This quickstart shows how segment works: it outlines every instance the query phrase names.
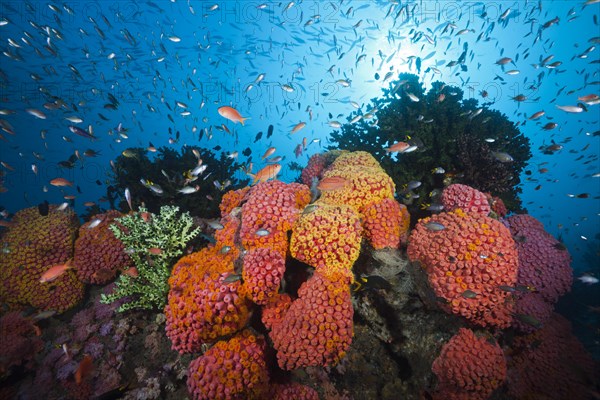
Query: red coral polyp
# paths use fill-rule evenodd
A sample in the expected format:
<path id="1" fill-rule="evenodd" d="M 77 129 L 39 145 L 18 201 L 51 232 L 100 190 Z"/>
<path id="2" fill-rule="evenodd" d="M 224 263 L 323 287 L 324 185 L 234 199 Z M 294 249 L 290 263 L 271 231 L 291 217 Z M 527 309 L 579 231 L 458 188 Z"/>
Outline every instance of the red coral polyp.
<path id="1" fill-rule="evenodd" d="M 301 286 L 298 292 L 299 298 L 291 304 L 279 322 L 272 325 L 271 338 L 277 353 L 278 364 L 283 369 L 290 370 L 310 366 L 329 366 L 337 364 L 344 356 L 351 343 L 353 334 L 353 311 L 348 284 L 343 282 L 330 280 L 316 272 L 310 279 Z"/>
<path id="2" fill-rule="evenodd" d="M 408 250 L 408 256 L 411 261 L 419 261 L 427 274 L 428 280 L 436 295 L 443 299 L 447 303 L 440 306 L 452 313 L 460 315 L 481 326 L 497 326 L 503 328 L 508 327 L 512 322 L 511 311 L 514 303 L 506 301 L 510 293 L 500 288 L 516 285 L 518 260 L 514 242 L 508 229 L 497 220 L 475 213 L 464 213 L 460 208 L 452 212 L 442 213 L 420 220 L 410 236 Z"/>
<path id="3" fill-rule="evenodd" d="M 503 383 L 506 377 L 506 361 L 501 348 L 492 340 L 484 336 L 478 337 L 469 329 L 461 328 L 457 334 L 453 337 L 443 347 L 440 354 L 433 363 L 432 370 L 438 378 L 438 387 L 434 395 L 434 399 L 460 399 L 483 400 L 487 399 L 493 391 Z"/>
<path id="4" fill-rule="evenodd" d="M 50 205 L 48 215 L 41 216 L 36 206 L 17 212 L 13 218 L 14 224 L 3 234 L 3 246 L 5 250 L 0 259 L 0 298 L 4 303 L 28 305 L 41 309 L 62 312 L 74 306 L 83 298 L 84 290 L 83 283 L 79 281 L 73 269 L 68 270 L 51 282 L 40 282 L 41 275 L 55 265 L 65 263 L 73 257 L 73 245 L 79 222 L 72 209 L 59 211 L 55 205 Z"/>
<path id="5" fill-rule="evenodd" d="M 277 294 L 285 269 L 285 255 L 271 248 L 259 248 L 249 250 L 243 260 L 243 281 L 244 291 L 254 303 L 262 305 L 266 304 L 269 298 Z"/>
<path id="6" fill-rule="evenodd" d="M 220 341 L 198 358 L 192 361 L 189 366 L 187 384 L 189 392 L 194 400 L 230 399 L 255 399 L 266 398 L 269 377 L 266 364 L 264 339 L 253 334 L 246 330 L 226 341 Z"/>
<path id="7" fill-rule="evenodd" d="M 113 233 L 110 229 L 111 224 L 118 224 L 115 220 L 123 215 L 119 212 L 112 209 L 106 213 L 96 215 L 90 219 L 90 221 L 81 226 L 79 230 L 79 235 L 75 243 L 74 264 L 76 266 L 77 276 L 81 282 L 99 284 L 104 284 L 114 279 L 118 271 L 122 271 L 127 269 L 134 264 L 126 253 L 123 243 L 115 237 Z M 96 220 L 102 221 L 97 226 L 91 227 L 91 223 Z"/>
<path id="8" fill-rule="evenodd" d="M 459 208 L 466 212 L 477 213 L 486 216 L 490 213 L 491 208 L 486 195 L 483 193 L 469 186 L 461 184 L 451 184 L 443 190 L 441 199 L 445 210 L 450 211 Z"/>

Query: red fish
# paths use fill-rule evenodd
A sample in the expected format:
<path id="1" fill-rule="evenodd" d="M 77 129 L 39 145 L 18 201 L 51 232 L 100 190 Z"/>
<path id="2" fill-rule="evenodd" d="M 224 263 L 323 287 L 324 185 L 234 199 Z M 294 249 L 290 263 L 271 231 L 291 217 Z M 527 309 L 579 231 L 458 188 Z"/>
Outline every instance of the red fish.
<path id="1" fill-rule="evenodd" d="M 54 265 L 44 272 L 40 278 L 41 283 L 51 282 L 57 279 L 69 269 L 73 268 L 71 263 L 73 259 L 71 259 L 65 263 L 61 264 Z"/>
<path id="2" fill-rule="evenodd" d="M 131 267 L 127 269 L 122 271 L 123 274 L 133 278 L 137 278 L 139 275 L 139 273 L 136 267 Z"/>
<path id="3" fill-rule="evenodd" d="M 140 215 L 143 221 L 148 223 L 151 218 L 151 214 L 148 212 L 140 212 Z"/>
<path id="4" fill-rule="evenodd" d="M 408 148 L 410 147 L 410 144 L 406 142 L 399 142 L 392 145 L 392 146 L 386 149 L 387 154 L 388 153 L 393 152 L 398 152 L 402 153 L 403 152 Z"/>
<path id="5" fill-rule="evenodd" d="M 51 185 L 56 186 L 73 186 L 73 182 L 70 181 L 64 178 L 59 178 L 61 177 L 53 179 L 50 182 Z"/>
<path id="6" fill-rule="evenodd" d="M 218 111 L 219 115 L 232 121 L 235 123 L 240 122 L 243 126 L 245 121 L 246 120 L 250 118 L 248 117 L 242 117 L 240 113 L 235 109 L 231 107 L 227 106 L 224 106 L 219 108 L 218 107 Z"/>
<path id="7" fill-rule="evenodd" d="M 15 222 L 11 221 L 4 220 L 0 220 L 0 225 L 1 227 L 5 227 L 7 228 L 11 227 L 15 225 Z"/>
<path id="8" fill-rule="evenodd" d="M 343 188 L 350 183 L 346 178 L 341 177 L 337 176 L 327 177 L 322 179 L 319 183 L 317 187 L 320 191 L 331 191 L 338 190 Z"/>
<path id="9" fill-rule="evenodd" d="M 300 122 L 294 126 L 291 131 L 292 134 L 297 132 L 302 129 L 306 126 L 306 123 L 304 122 Z"/>
<path id="10" fill-rule="evenodd" d="M 281 169 L 281 164 L 271 164 L 258 171 L 256 175 L 252 174 L 247 174 L 254 179 L 253 183 L 260 182 L 264 182 L 270 179 L 275 179 L 277 175 Z"/>
<path id="11" fill-rule="evenodd" d="M 301 156 L 303 151 L 303 147 L 302 144 L 299 144 L 295 147 L 294 152 L 294 153 L 296 157 L 297 158 Z"/>
<path id="12" fill-rule="evenodd" d="M 75 372 L 75 381 L 78 386 L 85 378 L 90 375 L 93 370 L 93 358 L 88 354 L 86 354 Z"/>

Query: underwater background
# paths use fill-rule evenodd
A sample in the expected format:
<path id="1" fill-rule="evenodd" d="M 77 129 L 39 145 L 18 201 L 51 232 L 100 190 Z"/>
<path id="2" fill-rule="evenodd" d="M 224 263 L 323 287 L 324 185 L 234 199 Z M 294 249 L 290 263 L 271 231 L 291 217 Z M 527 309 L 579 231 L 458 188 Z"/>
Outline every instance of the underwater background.
<path id="1" fill-rule="evenodd" d="M 6 398 L 34 398 L 36 386 L 48 388 L 48 398 L 227 398 L 234 395 L 185 388 L 189 361 L 176 353 L 204 353 L 209 349 L 175 344 L 170 312 L 161 313 L 173 303 L 178 259 L 217 244 L 217 254 L 198 256 L 194 263 L 214 264 L 216 255 L 238 265 L 246 250 L 223 232 L 233 230 L 226 215 L 243 204 L 261 203 L 244 189 L 275 176 L 284 183 L 303 182 L 306 189 L 272 186 L 270 196 L 297 190 L 299 212 L 321 212 L 316 204 L 363 172 L 360 167 L 380 165 L 396 188 L 384 196 L 404 206 L 416 241 L 420 230 L 450 232 L 450 221 L 417 225 L 420 218 L 440 216 L 441 191 L 452 184 L 465 184 L 500 199 L 513 214 L 530 214 L 555 241 L 538 248 L 540 260 L 570 256 L 568 286 L 550 295 L 552 307 L 568 319 L 583 348 L 567 339 L 550 347 L 557 352 L 579 354 L 592 372 L 567 364 L 579 386 L 555 391 L 553 398 L 598 398 L 600 238 L 600 69 L 599 1 L 283 1 L 1 1 L 0 8 L 0 200 L 3 267 L 3 314 L 16 319 L 34 317 L 44 343 L 26 342 L 35 355 L 0 370 Z M 294 372 L 292 380 L 317 388 L 321 398 L 392 398 L 397 393 L 414 398 L 441 398 L 454 391 L 433 383 L 431 362 L 458 329 L 473 342 L 479 341 L 445 313 L 409 306 L 420 292 L 417 273 L 411 273 L 412 288 L 396 284 L 404 274 L 372 272 L 377 262 L 389 269 L 408 263 L 404 237 L 395 255 L 379 256 L 364 249 L 356 254 L 353 280 L 365 277 L 364 286 L 349 291 L 354 307 L 354 346 L 360 346 L 366 359 L 322 371 Z M 67 294 L 45 293 L 43 302 L 18 291 L 32 291 L 47 268 L 67 263 L 72 246 L 91 249 L 102 240 L 107 248 L 81 256 L 103 265 L 85 273 L 67 266 L 48 279 L 73 280 L 59 286 Z M 357 168 L 340 181 L 315 182 L 303 178 L 310 158 L 318 154 L 329 154 L 313 164 L 332 165 L 337 149 L 370 152 L 374 161 L 357 158 Z M 468 398 L 546 398 L 536 391 L 505 386 L 485 392 L 470 387 Z M 157 270 L 157 292 L 144 296 L 144 287 L 123 290 L 144 272 L 138 265 Z M 312 273 L 288 265 L 285 290 L 294 298 Z M 421 336 L 431 339 L 422 361 L 407 361 L 408 347 Z M 517 313 L 526 332 L 544 325 L 563 330 L 567 321 L 542 323 L 527 313 Z M 521 339 L 500 333 L 502 324 L 492 328 L 487 327 L 504 350 Z M 270 378 L 287 385 L 285 370 L 296 370 L 303 362 L 280 365 Z M 502 298 L 536 290 L 523 288 L 507 280 Z M 242 325 L 206 335 L 205 344 L 238 331 Z M 156 350 L 146 371 L 134 371 L 145 364 L 138 356 L 150 347 Z M 22 266 L 43 259 L 34 278 L 25 278 Z M 260 319 L 259 314 L 237 304 L 240 320 Z M 35 235 L 50 235 L 42 247 L 26 252 Z M 249 279 L 240 273 L 221 287 L 241 287 Z M 265 343 L 283 354 L 281 337 L 274 333 Z M 362 363 L 373 366 L 366 380 L 352 367 Z M 414 335 L 389 333 L 415 322 Z M 270 238 L 275 229 L 257 225 L 256 235 Z M 364 393 L 350 384 L 353 376 L 367 388 L 380 387 Z M 264 398 L 266 392 L 252 389 L 240 398 Z M 101 307 L 100 297 L 119 308 L 137 295 L 120 311 Z M 285 258 L 286 244 L 282 262 L 312 264 L 298 256 Z M 155 219 L 154 228 L 136 233 L 140 223 Z M 343 357 L 331 356 L 316 365 L 336 365 Z M 77 327 L 88 327 L 76 338 L 64 339 Z M 253 334 L 244 332 L 233 339 L 245 344 Z M 517 247 L 529 243 L 510 230 Z M 409 247 L 409 261 L 425 260 Z M 129 212 L 120 229 L 109 225 Z M 281 398 L 311 398 L 309 394 L 277 395 Z M 180 241 L 156 241 L 169 233 Z M 34 210 L 14 219 L 16 213 L 31 206 Z M 106 331 L 100 340 L 89 326 Z M 8 312 L 8 308 L 23 311 L 24 318 Z M 107 352 L 121 358 L 109 364 Z M 410 149 L 391 149 L 399 141 Z M 463 291 L 461 301 L 477 293 Z M 40 215 L 53 218 L 36 224 Z M 248 344 L 250 355 L 261 352 Z M 104 233 L 85 239 L 97 229 Z M 295 230 L 288 250 L 293 251 Z"/>

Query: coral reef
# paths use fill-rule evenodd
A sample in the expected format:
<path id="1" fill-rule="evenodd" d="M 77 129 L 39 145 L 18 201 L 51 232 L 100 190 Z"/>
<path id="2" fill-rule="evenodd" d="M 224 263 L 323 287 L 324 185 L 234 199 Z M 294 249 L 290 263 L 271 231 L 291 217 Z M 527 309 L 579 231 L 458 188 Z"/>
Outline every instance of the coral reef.
<path id="1" fill-rule="evenodd" d="M 159 215 L 148 213 L 146 209 L 140 208 L 139 212 L 115 219 L 118 224 L 112 224 L 110 228 L 117 239 L 123 243 L 125 250 L 135 264 L 135 271 L 127 274 L 122 274 L 117 281 L 114 293 L 102 297 L 102 302 L 109 303 L 126 297 L 128 301 L 119 307 L 119 312 L 135 308 L 156 308 L 160 309 L 164 307 L 169 289 L 168 283 L 172 261 L 181 254 L 186 244 L 199 233 L 199 229 L 194 227 L 194 222 L 188 213 L 179 214 L 179 208 L 175 206 L 162 206 Z"/>
<path id="2" fill-rule="evenodd" d="M 569 291 L 573 282 L 570 253 L 565 246 L 545 231 L 543 225 L 531 215 L 511 215 L 505 221 L 516 242 L 519 260 L 519 268 L 517 281 L 519 285 L 528 286 L 539 292 L 547 302 L 554 303 L 563 295 Z"/>
<path id="3" fill-rule="evenodd" d="M 248 193 L 242 208 L 242 225 L 239 233 L 242 246 L 246 249 L 265 247 L 285 253 L 288 247 L 287 238 L 287 233 L 292 227 L 299 216 L 299 210 L 303 209 L 310 201 L 310 190 L 304 185 L 295 183 L 287 184 L 280 181 L 268 181 L 261 185 L 254 186 Z"/>
<path id="4" fill-rule="evenodd" d="M 509 212 L 502 199 L 498 197 L 490 195 L 489 193 L 486 193 L 486 196 L 490 205 L 491 209 L 499 218 L 503 218 L 506 217 Z"/>
<path id="5" fill-rule="evenodd" d="M 334 177 L 348 180 L 355 187 L 322 191 L 320 200 L 310 205 L 311 193 L 307 186 L 295 183 L 287 184 L 277 181 L 262 182 L 249 189 L 242 189 L 225 194 L 221 207 L 220 223 L 212 223 L 215 241 L 203 250 L 181 258 L 174 268 L 169 281 L 170 290 L 166 307 L 167 333 L 172 342 L 172 348 L 182 353 L 204 351 L 207 346 L 214 346 L 189 367 L 194 377 L 187 381 L 194 398 L 219 397 L 221 384 L 208 385 L 214 381 L 212 365 L 220 363 L 212 351 L 227 345 L 247 325 L 262 331 L 266 328 L 281 369 L 290 370 L 312 366 L 334 366 L 342 360 L 352 341 L 353 331 L 353 312 L 350 287 L 353 277 L 352 267 L 360 252 L 362 239 L 361 213 L 368 209 L 370 235 L 373 245 L 380 247 L 397 247 L 408 229 L 408 216 L 405 209 L 393 200 L 394 184 L 368 153 L 333 152 L 323 156 L 328 167 L 322 178 Z M 261 319 L 251 319 L 250 314 L 259 306 Z M 239 396 L 251 397 L 256 395 L 246 387 Z M 288 251 L 298 261 L 286 258 Z M 292 288 L 299 285 L 297 292 Z"/>
<path id="6" fill-rule="evenodd" d="M 407 231 L 410 220 L 406 211 L 394 199 L 395 185 L 370 154 L 358 151 L 353 153 L 345 152 L 334 152 L 312 156 L 319 160 L 329 160 L 330 164 L 324 164 L 323 180 L 336 182 L 329 188 L 323 188 L 319 199 L 304 212 L 294 227 L 290 248 L 292 256 L 318 269 L 324 274 L 328 273 L 323 268 L 334 273 L 344 273 L 351 278 L 350 269 L 359 254 L 363 232 L 375 248 L 397 247 Z"/>
<path id="7" fill-rule="evenodd" d="M 481 326 L 497 326 L 504 329 L 510 325 L 512 304 L 506 301 L 510 294 L 498 288 L 504 286 L 512 287 L 517 281 L 517 253 L 509 230 L 500 222 L 491 218 L 477 214 L 465 213 L 459 208 L 452 212 L 442 213 L 420 220 L 411 234 L 407 252 L 410 259 L 421 263 L 427 274 L 429 282 L 436 295 L 445 301 L 441 307 L 466 318 L 470 321 Z"/>
<path id="8" fill-rule="evenodd" d="M 99 303 L 100 296 L 114 290 L 114 282 L 103 288 L 92 286 L 89 300 L 82 309 L 64 321 L 66 314 L 39 321 L 42 338 L 47 344 L 41 348 L 36 358 L 39 365 L 34 376 L 25 378 L 18 395 L 24 400 L 39 399 L 42 392 L 47 399 L 143 398 L 150 399 L 154 398 L 175 399 L 183 398 L 185 394 L 185 368 L 179 365 L 178 355 L 168 349 L 170 344 L 164 333 L 164 317 L 161 313 L 153 317 L 147 310 L 131 311 L 125 315 L 115 312 L 124 300 L 120 300 L 110 304 Z M 75 374 L 86 354 L 92 358 L 92 367 L 79 383 L 75 379 Z M 180 386 L 178 393 L 174 393 L 174 383 Z"/>
<path id="9" fill-rule="evenodd" d="M 475 213 L 486 216 L 490 213 L 491 209 L 485 194 L 469 186 L 461 184 L 452 184 L 443 189 L 441 199 L 445 211 L 452 211 L 459 208 L 466 212 Z"/>
<path id="10" fill-rule="evenodd" d="M 14 215 L 11 225 L 2 236 L 4 252 L 0 258 L 0 300 L 13 305 L 30 305 L 41 310 L 54 310 L 60 313 L 76 305 L 83 298 L 84 288 L 73 269 L 68 269 L 54 280 L 47 282 L 40 282 L 41 276 L 52 267 L 69 261 L 73 255 L 73 245 L 79 224 L 76 216 L 70 207 L 60 212 L 55 205 L 50 205 L 48 215 L 41 215 L 37 207 L 23 209 Z"/>
<path id="11" fill-rule="evenodd" d="M 352 207 L 345 205 L 339 205 L 315 204 L 311 212 L 304 212 L 294 227 L 290 244 L 290 252 L 293 257 L 313 267 L 322 274 L 331 277 L 335 275 L 344 276 L 349 284 L 352 279 L 352 266 L 358 257 L 360 252 L 362 228 L 358 214 Z"/>
<path id="12" fill-rule="evenodd" d="M 275 296 L 278 292 L 285 269 L 285 257 L 279 252 L 271 248 L 256 248 L 248 251 L 243 260 L 243 273 L 242 277 L 244 290 L 248 297 L 255 303 L 261 305 L 265 305 L 271 297 Z"/>
<path id="13" fill-rule="evenodd" d="M 268 382 L 269 378 L 266 367 L 265 344 L 263 338 L 246 330 L 225 341 L 220 341 L 198 358 L 192 361 L 189 367 L 187 385 L 193 400 L 210 399 L 232 399 L 241 398 L 258 399 L 265 398 L 268 388 Z"/>
<path id="14" fill-rule="evenodd" d="M 315 390 L 308 386 L 302 385 L 296 382 L 291 382 L 283 384 L 275 384 L 271 385 L 270 397 L 275 400 L 286 400 L 290 399 L 299 400 L 319 400 L 319 395 Z"/>
<path id="15" fill-rule="evenodd" d="M 401 243 L 406 243 L 410 224 L 410 218 L 406 206 L 392 199 L 385 199 L 380 202 L 374 203 L 364 208 L 362 213 L 364 221 L 365 233 L 373 248 L 379 250 L 387 247 L 392 248 L 397 248 Z"/>
<path id="16" fill-rule="evenodd" d="M 461 328 L 457 334 L 444 345 L 439 356 L 433 363 L 432 370 L 438 378 L 438 386 L 433 399 L 457 399 L 484 400 L 489 398 L 490 394 L 505 381 L 507 368 L 504 354 L 498 344 L 483 336 L 477 337 L 475 333 L 469 329 Z"/>
<path id="17" fill-rule="evenodd" d="M 353 334 L 353 310 L 350 298 L 350 291 L 347 283 L 342 280 L 331 280 L 317 271 L 307 282 L 303 283 L 298 292 L 298 299 L 292 302 L 280 321 L 271 322 L 271 332 L 270 336 L 277 351 L 277 357 L 279 365 L 282 369 L 289 370 L 310 366 L 327 366 L 337 364 L 344 356 L 351 342 Z"/>
<path id="18" fill-rule="evenodd" d="M 23 317 L 19 312 L 14 311 L 7 313 L 0 318 L 0 379 L 4 378 L 9 374 L 12 367 L 23 365 L 28 369 L 33 369 L 34 365 L 34 357 L 43 347 L 43 343 L 36 333 L 36 329 L 40 332 L 31 319 Z"/>
<path id="19" fill-rule="evenodd" d="M 213 343 L 221 337 L 236 332 L 245 326 L 248 321 L 249 313 L 249 303 L 244 296 L 239 295 L 241 284 L 239 280 L 232 282 L 226 280 L 233 272 L 233 261 L 231 257 L 224 256 L 217 248 L 212 246 L 184 257 L 176 264 L 169 280 L 170 291 L 165 312 L 167 319 L 166 332 L 172 343 L 172 348 L 182 353 L 199 352 L 203 343 Z"/>
<path id="20" fill-rule="evenodd" d="M 111 210 L 103 214 L 98 214 L 94 216 L 86 223 L 81 226 L 79 230 L 79 235 L 75 243 L 74 260 L 74 264 L 77 268 L 77 276 L 79 280 L 86 283 L 103 284 L 107 283 L 114 279 L 119 271 L 126 270 L 134 264 L 131 259 L 125 252 L 125 247 L 123 243 L 116 238 L 110 227 L 113 224 L 119 224 L 114 220 L 123 216 L 119 211 Z M 100 221 L 98 225 L 92 226 L 96 221 Z"/>
<path id="21" fill-rule="evenodd" d="M 523 293 L 516 293 L 514 301 L 513 319 L 512 326 L 521 332 L 530 333 L 543 326 L 553 313 L 553 308 L 552 304 L 545 301 L 541 294 L 533 292 L 527 292 Z"/>
<path id="22" fill-rule="evenodd" d="M 546 399 L 550 400 L 569 399 L 581 399 L 588 398 L 590 393 L 590 383 L 594 382 L 594 362 L 578 340 L 572 335 L 570 323 L 563 317 L 557 314 L 553 314 L 544 327 L 529 335 L 516 337 L 507 353 L 508 361 L 508 392 L 512 397 L 520 399 Z"/>
<path id="23" fill-rule="evenodd" d="M 335 190 L 330 190 L 322 191 L 319 203 L 335 205 L 341 204 L 353 207 L 359 213 L 363 212 L 364 207 L 387 199 L 393 199 L 395 192 L 395 186 L 392 180 L 369 153 L 357 151 L 358 152 L 344 152 L 339 155 L 327 169 L 323 174 L 323 178 L 341 178 L 346 182 L 343 187 Z"/>
<path id="24" fill-rule="evenodd" d="M 311 156 L 306 167 L 302 170 L 301 177 L 301 182 L 310 187 L 312 184 L 314 179 L 319 180 L 322 178 L 322 174 L 328 164 L 326 154 L 318 153 L 312 156 Z"/>

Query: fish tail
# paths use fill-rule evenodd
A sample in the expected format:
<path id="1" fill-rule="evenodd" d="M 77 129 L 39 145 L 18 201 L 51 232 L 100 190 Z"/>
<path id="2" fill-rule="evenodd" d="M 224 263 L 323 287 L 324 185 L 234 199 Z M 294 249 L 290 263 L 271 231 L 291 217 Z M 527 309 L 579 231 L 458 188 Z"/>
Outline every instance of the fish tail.
<path id="1" fill-rule="evenodd" d="M 244 126 L 245 121 L 249 119 L 251 119 L 251 117 L 244 117 L 246 118 L 241 118 L 240 121 L 241 125 Z"/>

